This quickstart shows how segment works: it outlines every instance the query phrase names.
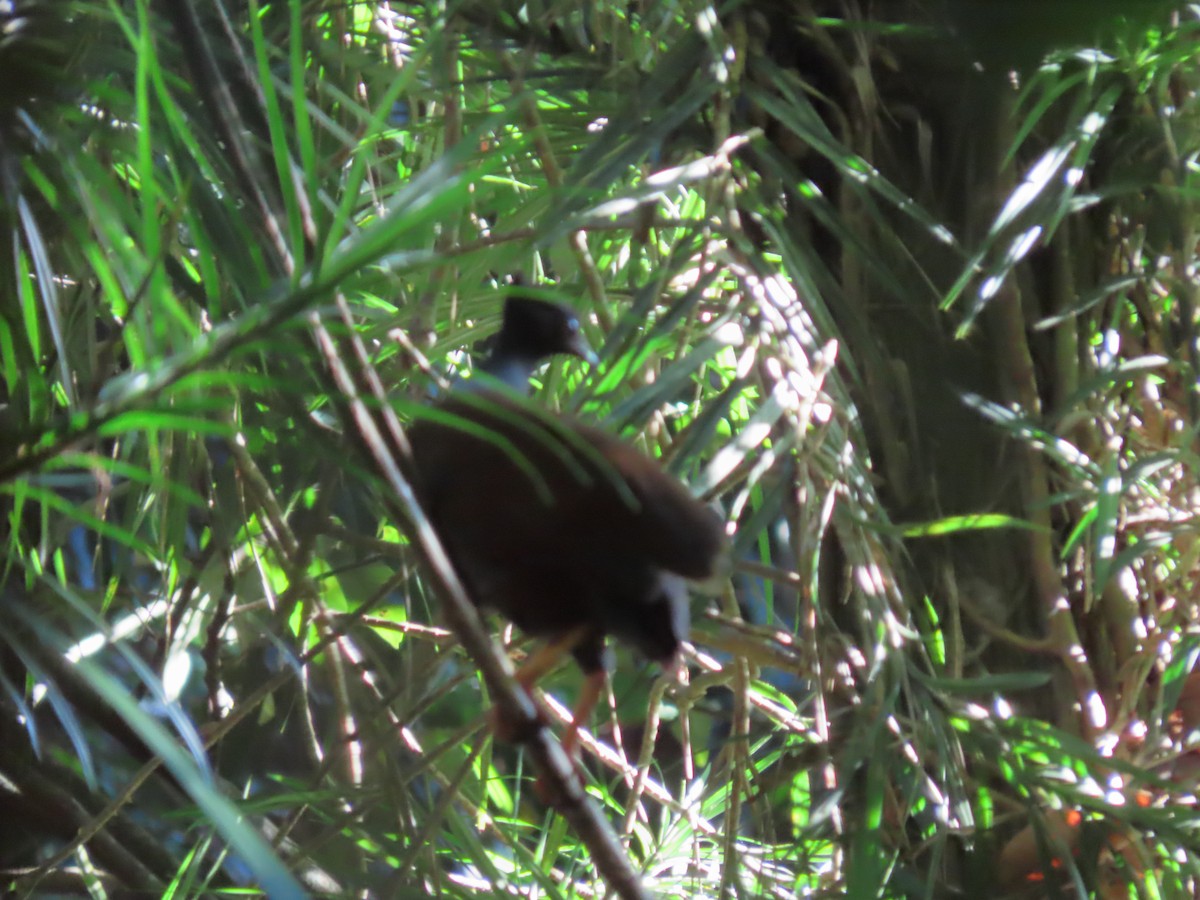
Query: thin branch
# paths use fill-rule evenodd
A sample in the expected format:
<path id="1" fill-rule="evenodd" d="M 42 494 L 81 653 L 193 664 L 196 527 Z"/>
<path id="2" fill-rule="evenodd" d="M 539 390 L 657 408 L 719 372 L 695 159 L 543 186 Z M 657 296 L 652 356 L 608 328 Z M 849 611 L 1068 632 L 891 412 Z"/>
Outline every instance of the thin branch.
<path id="1" fill-rule="evenodd" d="M 542 723 L 532 700 L 514 679 L 510 660 L 499 654 L 433 528 L 423 511 L 397 459 L 409 455 L 408 443 L 366 351 L 351 328 L 349 340 L 369 397 L 364 399 L 337 346 L 316 312 L 309 315 L 310 324 L 342 402 L 342 410 L 348 425 L 392 492 L 391 505 L 425 563 L 430 585 L 435 590 L 447 620 L 480 671 L 506 722 L 513 722 L 544 784 L 588 851 L 599 874 L 623 899 L 640 900 L 649 896 L 606 819 L 586 795 L 569 758 Z M 348 305 L 341 296 L 337 302 L 348 327 L 353 324 Z"/>

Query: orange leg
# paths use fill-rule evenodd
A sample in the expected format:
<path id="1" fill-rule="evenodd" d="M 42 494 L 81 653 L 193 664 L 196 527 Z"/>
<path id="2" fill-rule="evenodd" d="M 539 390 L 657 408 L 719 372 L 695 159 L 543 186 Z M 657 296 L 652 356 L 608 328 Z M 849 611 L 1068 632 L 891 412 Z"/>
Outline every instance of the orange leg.
<path id="1" fill-rule="evenodd" d="M 572 716 L 572 720 L 563 737 L 562 747 L 575 769 L 578 777 L 583 778 L 583 771 L 580 765 L 579 754 L 579 729 L 587 724 L 605 686 L 607 675 L 606 671 L 602 669 L 587 674 Z M 550 787 L 540 774 L 534 784 L 535 793 L 542 802 L 551 807 L 561 807 L 562 800 Z"/>
<path id="2" fill-rule="evenodd" d="M 515 678 L 527 691 L 531 691 L 535 684 L 539 680 L 556 666 L 562 658 L 570 652 L 590 634 L 589 626 L 579 626 L 537 649 L 516 672 Z"/>
<path id="3" fill-rule="evenodd" d="M 587 724 L 605 686 L 607 674 L 603 669 L 587 674 L 573 713 L 572 721 L 563 738 L 562 745 L 569 758 L 574 762 L 578 761 L 579 728 Z"/>
<path id="4" fill-rule="evenodd" d="M 580 626 L 537 648 L 517 671 L 514 677 L 535 702 L 541 716 L 540 707 L 533 692 L 536 683 L 549 672 L 591 632 L 587 626 Z M 494 708 L 490 714 L 491 726 L 496 737 L 507 742 L 514 742 L 522 739 L 521 729 L 518 724 L 505 720 L 498 709 Z"/>

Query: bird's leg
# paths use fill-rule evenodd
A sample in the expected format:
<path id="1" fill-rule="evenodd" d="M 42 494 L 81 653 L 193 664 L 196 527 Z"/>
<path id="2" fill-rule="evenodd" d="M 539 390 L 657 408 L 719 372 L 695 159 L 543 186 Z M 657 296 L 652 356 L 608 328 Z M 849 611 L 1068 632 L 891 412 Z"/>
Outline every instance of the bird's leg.
<path id="1" fill-rule="evenodd" d="M 588 672 L 573 712 L 572 720 L 563 738 L 562 747 L 572 761 L 578 764 L 579 729 L 588 722 L 605 686 L 607 674 L 604 669 Z"/>
<path id="2" fill-rule="evenodd" d="M 597 633 L 592 626 L 584 625 L 565 633 L 534 651 L 515 674 L 515 679 L 530 696 L 541 714 L 541 707 L 533 693 L 536 682 L 553 669 L 566 653 L 574 653 L 585 673 L 585 680 L 573 712 L 572 720 L 563 737 L 562 748 L 579 774 L 579 729 L 587 723 L 605 687 L 607 674 L 603 635 Z M 498 709 L 494 708 L 492 714 L 492 729 L 498 738 L 511 741 L 522 737 L 512 723 L 504 721 Z M 534 783 L 535 792 L 545 804 L 558 807 L 561 801 L 540 774 Z"/>
<path id="3" fill-rule="evenodd" d="M 561 746 L 571 763 L 578 777 L 585 778 L 579 757 L 579 729 L 586 725 L 604 689 L 607 676 L 606 670 L 602 668 L 597 670 L 590 670 L 586 673 L 585 680 L 573 712 L 572 720 L 563 737 Z M 540 773 L 534 783 L 535 793 L 542 802 L 551 807 L 561 807 L 563 801 L 561 796 Z"/>
<path id="4" fill-rule="evenodd" d="M 535 684 L 556 666 L 566 654 L 570 652 L 589 635 L 588 626 L 580 626 L 537 648 L 515 673 L 515 679 L 535 703 L 540 719 L 544 720 L 541 706 L 534 695 Z M 494 707 L 490 714 L 492 729 L 497 738 L 506 742 L 516 742 L 529 735 L 523 735 L 520 724 L 505 720 L 501 711 Z"/>
<path id="5" fill-rule="evenodd" d="M 537 682 L 557 665 L 560 660 L 588 636 L 590 629 L 585 625 L 571 630 L 535 650 L 515 673 L 515 679 L 530 693 Z"/>

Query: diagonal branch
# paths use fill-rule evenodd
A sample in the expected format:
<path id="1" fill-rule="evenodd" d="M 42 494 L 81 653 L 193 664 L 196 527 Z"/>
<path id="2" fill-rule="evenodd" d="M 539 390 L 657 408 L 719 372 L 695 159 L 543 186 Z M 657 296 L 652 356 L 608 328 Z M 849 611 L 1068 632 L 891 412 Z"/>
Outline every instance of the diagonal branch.
<path id="1" fill-rule="evenodd" d="M 586 795 L 569 758 L 542 723 L 530 697 L 514 680 L 511 663 L 497 649 L 458 577 L 434 529 L 420 507 L 414 491 L 399 462 L 408 455 L 408 443 L 363 345 L 351 328 L 348 339 L 360 378 L 355 378 L 317 312 L 309 315 L 310 324 L 341 401 L 341 410 L 347 428 L 392 491 L 389 504 L 424 561 L 429 578 L 449 624 L 478 667 L 505 720 L 515 724 L 540 776 L 558 802 L 558 807 L 587 849 L 600 875 L 623 899 L 640 900 L 649 896 L 606 819 Z M 337 305 L 348 327 L 353 325 L 348 304 L 339 296 Z"/>

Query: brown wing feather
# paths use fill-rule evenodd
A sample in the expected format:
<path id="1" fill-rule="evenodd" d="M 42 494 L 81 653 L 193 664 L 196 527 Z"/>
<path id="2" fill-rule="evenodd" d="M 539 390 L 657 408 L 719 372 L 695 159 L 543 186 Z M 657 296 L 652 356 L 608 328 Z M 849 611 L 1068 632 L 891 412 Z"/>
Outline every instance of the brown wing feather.
<path id="1" fill-rule="evenodd" d="M 427 511 L 478 602 L 498 609 L 528 633 L 557 634 L 581 624 L 595 624 L 641 646 L 659 660 L 672 654 L 679 638 L 661 582 L 660 569 L 691 580 L 710 576 L 726 540 L 718 518 L 654 461 L 626 443 L 563 417 L 551 417 L 527 404 L 494 394 L 453 397 L 439 407 L 443 414 L 469 420 L 473 431 L 440 422 L 420 421 L 410 429 L 418 487 Z"/>

